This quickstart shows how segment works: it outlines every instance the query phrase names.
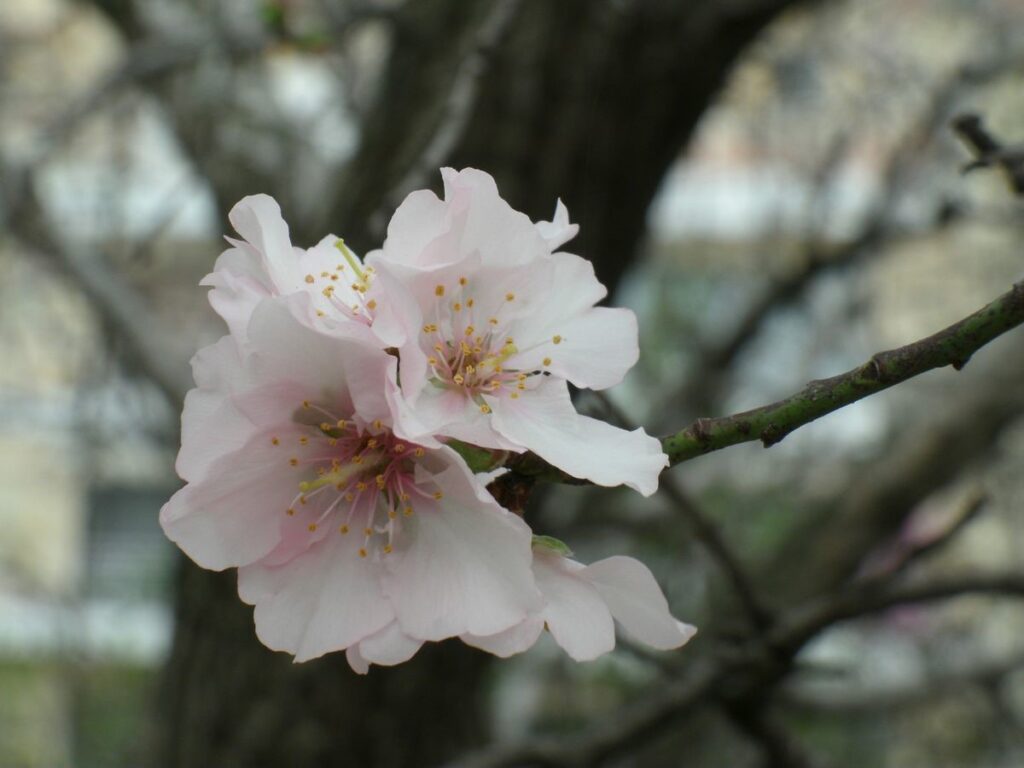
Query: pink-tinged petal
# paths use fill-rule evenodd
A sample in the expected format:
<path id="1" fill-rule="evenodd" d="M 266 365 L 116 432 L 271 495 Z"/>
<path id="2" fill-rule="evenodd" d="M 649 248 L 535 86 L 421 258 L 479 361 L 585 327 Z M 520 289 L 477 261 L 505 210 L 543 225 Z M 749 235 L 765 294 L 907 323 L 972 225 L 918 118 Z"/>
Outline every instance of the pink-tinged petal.
<path id="1" fill-rule="evenodd" d="M 256 426 L 236 408 L 230 396 L 232 392 L 245 386 L 247 379 L 235 339 L 226 335 L 214 344 L 200 350 L 192 360 L 193 373 L 198 386 L 186 394 L 182 417 L 181 446 L 175 466 L 177 472 L 182 479 L 192 481 L 201 479 L 216 460 L 242 446 L 255 430 Z"/>
<path id="2" fill-rule="evenodd" d="M 297 492 L 296 469 L 289 465 L 288 445 L 297 444 L 300 433 L 295 427 L 285 426 L 280 429 L 261 431 L 249 439 L 243 447 L 213 463 L 204 478 L 179 490 L 161 509 L 160 521 L 166 535 L 200 566 L 215 570 L 252 563 L 269 553 L 279 542 L 279 522 Z"/>
<path id="3" fill-rule="evenodd" d="M 393 603 L 403 632 L 420 640 L 437 640 L 466 633 L 484 636 L 500 632 L 521 621 L 542 603 L 531 573 L 531 531 L 521 519 L 498 506 L 480 487 L 453 450 L 445 449 L 433 453 L 435 460 L 442 458 L 451 465 L 434 479 L 444 495 L 443 501 L 414 499 L 415 514 L 407 520 L 396 550 L 386 561 L 385 590 Z"/>
<path id="4" fill-rule="evenodd" d="M 358 644 L 347 647 L 346 651 L 346 659 L 352 669 L 356 674 L 363 675 L 368 673 L 370 666 L 369 662 L 362 657 L 359 651 L 359 645 Z"/>
<path id="5" fill-rule="evenodd" d="M 546 346 L 542 353 L 533 354 L 535 360 L 542 355 L 551 362 L 543 368 L 555 376 L 567 379 L 578 387 L 598 390 L 607 388 L 621 382 L 627 372 L 639 359 L 637 316 L 629 309 L 596 307 L 561 322 L 556 326 L 560 344 Z"/>
<path id="6" fill-rule="evenodd" d="M 630 432 L 576 413 L 570 399 L 566 382 L 549 376 L 532 390 L 525 390 L 519 399 L 513 400 L 507 397 L 492 399 L 492 422 L 496 430 L 509 439 L 526 447 L 550 463 L 572 475 L 605 486 L 626 484 L 648 497 L 657 490 L 659 473 L 669 464 L 659 442 L 640 429 Z"/>
<path id="7" fill-rule="evenodd" d="M 421 443 L 432 435 L 451 437 L 480 447 L 521 452 L 523 447 L 505 438 L 492 428 L 489 417 L 480 411 L 480 406 L 467 396 L 464 390 L 430 384 L 424 388 L 417 399 L 414 407 L 410 407 L 405 400 L 399 407 L 399 418 L 403 420 L 403 428 L 409 439 Z"/>
<path id="8" fill-rule="evenodd" d="M 485 651 L 501 658 L 507 658 L 527 650 L 535 644 L 544 627 L 544 620 L 538 615 L 528 617 L 521 622 L 502 632 L 487 636 L 480 636 L 468 634 L 463 634 L 460 639 L 468 645 Z"/>
<path id="9" fill-rule="evenodd" d="M 554 251 L 577 235 L 579 230 L 579 224 L 570 224 L 568 211 L 562 200 L 558 199 L 556 205 L 555 213 L 552 221 L 539 221 L 534 223 L 541 236 L 545 241 L 550 251 Z"/>
<path id="10" fill-rule="evenodd" d="M 394 213 L 388 225 L 386 238 L 382 255 L 391 262 L 411 265 L 418 265 L 420 256 L 430 243 L 447 231 L 450 225 L 448 218 L 448 205 L 429 190 L 418 190 L 409 194 Z"/>
<path id="11" fill-rule="evenodd" d="M 676 621 L 670 614 L 668 603 L 650 570 L 642 563 L 630 557 L 614 556 L 591 564 L 582 570 L 581 575 L 592 583 L 607 605 L 614 619 L 619 622 L 628 634 L 636 640 L 655 648 L 664 650 L 680 647 L 690 639 L 696 631 L 693 627 Z"/>
<path id="12" fill-rule="evenodd" d="M 433 435 L 431 431 L 418 417 L 415 412 L 409 405 L 399 387 L 395 384 L 389 381 L 385 391 L 393 421 L 393 431 L 397 437 L 417 444 L 427 448 L 439 448 L 442 444 Z"/>
<path id="13" fill-rule="evenodd" d="M 442 174 L 444 180 L 446 201 L 456 199 L 461 195 L 469 195 L 468 212 L 459 245 L 463 254 L 479 252 L 485 265 L 513 266 L 527 264 L 539 256 L 551 252 L 529 217 L 513 208 L 499 196 L 493 177 L 480 170 L 469 168 L 458 171 L 444 167 Z"/>
<path id="14" fill-rule="evenodd" d="M 394 613 L 380 590 L 380 565 L 358 555 L 363 539 L 355 535 L 342 535 L 335 531 L 301 555 L 282 565 L 270 566 L 257 563 L 239 569 L 239 593 L 244 597 L 255 597 L 255 621 L 258 638 L 269 648 L 294 654 L 296 662 L 307 661 L 329 652 L 344 649 L 372 635 L 393 621 Z"/>
<path id="15" fill-rule="evenodd" d="M 391 622 L 389 625 L 359 643 L 359 652 L 362 658 L 371 663 L 383 666 L 393 666 L 404 662 L 412 658 L 423 645 L 423 641 L 414 639 L 404 634 L 397 622 Z"/>
<path id="16" fill-rule="evenodd" d="M 517 317 L 511 329 L 521 348 L 550 340 L 555 333 L 562 333 L 561 324 L 579 314 L 586 312 L 607 295 L 607 288 L 597 280 L 592 263 L 576 255 L 565 253 L 555 253 L 537 261 L 530 269 L 534 282 L 520 289 L 526 302 L 532 301 L 527 291 L 534 296 L 529 311 Z"/>
<path id="17" fill-rule="evenodd" d="M 559 556 L 536 552 L 534 568 L 538 586 L 547 602 L 542 614 L 550 632 L 556 641 L 575 661 L 592 660 L 614 649 L 615 644 L 614 625 L 608 608 L 595 587 L 581 573 L 583 565 Z"/>
<path id="18" fill-rule="evenodd" d="M 272 289 L 268 283 L 269 279 L 263 272 L 261 260 L 253 251 L 237 247 L 226 251 L 218 258 L 213 272 L 203 278 L 200 284 L 212 288 L 207 297 L 212 307 L 225 321 L 232 335 L 241 342 L 245 340 L 247 326 L 253 310 L 260 300 L 271 295 Z"/>
<path id="19" fill-rule="evenodd" d="M 256 390 L 238 401 L 239 407 L 252 418 L 256 419 L 276 402 L 290 414 L 303 399 L 320 400 L 325 398 L 344 410 L 356 410 L 366 422 L 378 419 L 391 423 L 384 383 L 395 375 L 396 359 L 384 351 L 351 339 L 342 339 L 322 333 L 297 321 L 284 300 L 268 298 L 256 308 L 249 329 L 252 377 Z M 260 388 L 270 395 L 260 398 Z"/>
<path id="20" fill-rule="evenodd" d="M 288 228 L 281 214 L 280 207 L 274 199 L 264 194 L 246 196 L 230 210 L 229 219 L 235 229 L 263 259 L 263 265 L 272 283 L 281 294 L 301 290 L 302 282 L 296 253 L 291 244 Z"/>

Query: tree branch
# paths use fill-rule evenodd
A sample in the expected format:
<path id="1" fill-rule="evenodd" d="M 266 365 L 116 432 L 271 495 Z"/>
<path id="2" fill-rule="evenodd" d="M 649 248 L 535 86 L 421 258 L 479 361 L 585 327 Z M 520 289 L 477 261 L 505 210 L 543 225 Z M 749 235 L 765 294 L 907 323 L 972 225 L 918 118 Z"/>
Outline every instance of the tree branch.
<path id="1" fill-rule="evenodd" d="M 671 501 L 675 510 L 684 518 L 698 540 L 704 547 L 728 581 L 746 615 L 752 629 L 762 629 L 769 625 L 772 616 L 758 596 L 752 580 L 746 572 L 738 557 L 734 555 L 713 521 L 709 519 L 675 478 L 666 475 L 661 478 L 659 491 Z M 630 431 L 637 428 L 604 392 L 594 391 L 592 395 L 599 401 L 606 412 L 621 427 Z"/>
<path id="2" fill-rule="evenodd" d="M 766 448 L 772 446 L 800 427 L 864 398 L 931 370 L 948 366 L 960 370 L 976 351 L 1001 335 L 1024 323 L 1024 282 L 1016 284 L 1006 293 L 976 312 L 931 336 L 908 345 L 876 354 L 863 365 L 828 379 L 812 381 L 801 390 L 788 398 L 748 411 L 720 418 L 702 418 L 677 433 L 663 438 L 661 442 L 673 465 L 740 443 L 760 440 Z M 572 484 L 587 484 L 551 466 L 533 454 L 525 454 L 515 457 L 508 465 L 517 473 L 542 480 Z"/>
<path id="3" fill-rule="evenodd" d="M 765 688 L 784 677 L 795 654 L 812 638 L 835 623 L 901 605 L 931 601 L 969 594 L 990 594 L 1024 598 L 1024 574 L 1010 573 L 999 575 L 972 575 L 931 583 L 893 588 L 883 592 L 856 590 L 828 597 L 797 609 L 780 621 L 768 635 L 771 646 L 779 650 L 777 654 L 745 654 L 708 661 L 695 667 L 687 677 L 657 685 L 649 695 L 579 733 L 568 737 L 536 738 L 519 743 L 486 748 L 455 763 L 449 768 L 510 768 L 514 766 L 595 766 L 648 739 L 694 707 L 717 702 L 728 708 L 748 704 L 752 695 L 763 696 Z"/>
<path id="4" fill-rule="evenodd" d="M 780 621 L 771 635 L 778 647 L 798 648 L 826 628 L 842 621 L 904 605 L 924 603 L 966 595 L 988 594 L 1024 598 L 1024 573 L 1001 574 L 975 574 L 946 578 L 921 584 L 903 585 L 882 590 L 875 588 L 857 588 L 824 597 L 793 611 L 784 621 Z"/>

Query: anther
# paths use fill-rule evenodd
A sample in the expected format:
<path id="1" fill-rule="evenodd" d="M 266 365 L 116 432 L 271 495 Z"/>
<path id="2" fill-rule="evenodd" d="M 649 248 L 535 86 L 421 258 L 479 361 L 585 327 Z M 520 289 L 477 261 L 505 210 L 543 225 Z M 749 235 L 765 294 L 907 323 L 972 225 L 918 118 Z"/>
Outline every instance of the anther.
<path id="1" fill-rule="evenodd" d="M 551 358 L 546 356 L 543 360 L 543 365 L 546 366 L 550 366 L 552 362 Z"/>
<path id="2" fill-rule="evenodd" d="M 561 343 L 562 339 L 561 335 L 557 335 L 553 336 L 552 341 L 556 345 Z"/>
<path id="3" fill-rule="evenodd" d="M 280 444 L 280 441 L 278 437 L 272 437 L 271 441 L 274 446 L 275 444 L 275 446 Z"/>
<path id="4" fill-rule="evenodd" d="M 298 465 L 298 459 L 294 457 L 293 457 L 289 459 L 289 464 L 294 467 Z"/>
<path id="5" fill-rule="evenodd" d="M 509 302 L 514 301 L 515 297 L 515 294 L 511 292 L 507 293 L 506 292 L 505 299 Z"/>
<path id="6" fill-rule="evenodd" d="M 364 548 L 360 548 L 358 552 L 359 556 L 362 558 L 366 558 L 368 553 L 366 549 Z"/>
<path id="7" fill-rule="evenodd" d="M 347 534 L 349 531 L 349 526 L 344 524 L 342 524 L 339 529 L 339 533 L 343 535 Z"/>
<path id="8" fill-rule="evenodd" d="M 433 496 L 435 500 L 441 500 L 443 497 L 443 492 L 439 490 L 439 491 L 434 492 Z"/>
<path id="9" fill-rule="evenodd" d="M 484 414 L 489 414 L 493 411 L 492 410 L 489 405 L 485 404 L 484 404 L 480 406 L 480 412 Z"/>
<path id="10" fill-rule="evenodd" d="M 314 283 L 315 279 L 313 275 L 308 273 L 305 277 L 305 282 L 309 284 L 310 284 Z"/>
<path id="11" fill-rule="evenodd" d="M 435 288 L 435 295 L 439 297 L 444 295 L 445 291 L 445 289 L 443 285 L 437 285 Z"/>
<path id="12" fill-rule="evenodd" d="M 310 523 L 307 527 L 308 531 L 311 532 L 315 532 L 317 529 L 317 524 L 315 523 Z"/>

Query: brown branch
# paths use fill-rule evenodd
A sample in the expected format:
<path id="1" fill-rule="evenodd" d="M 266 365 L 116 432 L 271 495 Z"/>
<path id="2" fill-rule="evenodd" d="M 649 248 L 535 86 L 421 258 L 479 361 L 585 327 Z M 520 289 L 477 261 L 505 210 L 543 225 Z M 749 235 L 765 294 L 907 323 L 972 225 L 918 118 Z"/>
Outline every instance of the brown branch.
<path id="1" fill-rule="evenodd" d="M 963 168 L 964 173 L 983 168 L 998 167 L 1003 171 L 1013 191 L 1018 195 L 1024 195 L 1024 146 L 1018 145 L 1008 146 L 994 136 L 984 125 L 981 117 L 975 114 L 963 114 L 952 120 L 952 127 L 959 137 L 975 155 L 975 159 Z"/>
<path id="2" fill-rule="evenodd" d="M 780 401 L 734 415 L 717 418 L 702 418 L 680 431 L 661 440 L 672 465 L 736 444 L 758 440 L 766 447 L 776 444 L 798 428 L 871 395 L 931 370 L 948 366 L 960 370 L 976 351 L 998 337 L 1024 323 L 1024 283 L 1018 283 L 1002 296 L 963 319 L 931 336 L 908 345 L 876 354 L 863 365 L 828 379 L 812 381 L 796 393 Z M 527 453 L 513 458 L 508 465 L 518 474 L 554 482 L 587 484 L 551 466 L 535 455 Z"/>
<path id="3" fill-rule="evenodd" d="M 762 629 L 770 624 L 771 615 L 758 596 L 752 581 L 739 559 L 733 553 L 713 521 L 709 519 L 676 479 L 667 475 L 662 475 L 659 491 L 668 498 L 677 512 L 682 516 L 727 580 L 745 613 L 752 629 Z M 592 395 L 599 401 L 611 419 L 624 429 L 633 430 L 636 426 L 603 391 L 592 391 Z"/>
<path id="4" fill-rule="evenodd" d="M 629 705 L 579 734 L 566 737 L 530 739 L 522 743 L 487 748 L 454 763 L 450 768 L 511 768 L 515 766 L 543 766 L 547 767 L 596 766 L 650 738 L 696 707 L 717 702 L 727 708 L 746 705 L 751 697 L 763 695 L 765 687 L 780 680 L 786 674 L 796 652 L 814 636 L 836 623 L 902 605 L 932 601 L 969 594 L 988 594 L 1024 598 L 1024 574 L 1011 573 L 992 576 L 969 576 L 928 584 L 907 586 L 880 592 L 853 591 L 827 598 L 796 610 L 779 622 L 768 635 L 771 645 L 780 652 L 770 655 L 755 653 L 716 659 L 698 665 L 684 678 L 659 684 L 647 697 Z"/>
<path id="5" fill-rule="evenodd" d="M 799 299 L 818 277 L 826 273 L 849 267 L 878 252 L 882 245 L 894 235 L 891 212 L 919 156 L 916 150 L 943 125 L 954 104 L 964 88 L 991 80 L 1008 67 L 1004 56 L 991 61 L 959 67 L 938 85 L 925 108 L 890 151 L 882 179 L 883 194 L 874 204 L 864 220 L 857 235 L 850 240 L 834 246 L 815 241 L 807 244 L 801 264 L 795 271 L 779 279 L 747 308 L 729 334 L 717 344 L 701 347 L 694 369 L 696 374 L 674 401 L 699 407 L 709 403 L 707 395 L 711 387 L 721 389 L 723 374 L 757 335 L 769 316 L 779 309 Z M 835 164 L 834 151 L 827 159 L 825 170 Z"/>
<path id="6" fill-rule="evenodd" d="M 772 634 L 773 642 L 780 648 L 798 648 L 825 629 L 837 623 L 870 614 L 909 604 L 927 603 L 960 596 L 982 594 L 1024 598 L 1024 572 L 988 575 L 966 575 L 918 584 L 902 585 L 882 590 L 873 587 L 857 588 L 820 598 L 794 611 L 778 623 Z"/>

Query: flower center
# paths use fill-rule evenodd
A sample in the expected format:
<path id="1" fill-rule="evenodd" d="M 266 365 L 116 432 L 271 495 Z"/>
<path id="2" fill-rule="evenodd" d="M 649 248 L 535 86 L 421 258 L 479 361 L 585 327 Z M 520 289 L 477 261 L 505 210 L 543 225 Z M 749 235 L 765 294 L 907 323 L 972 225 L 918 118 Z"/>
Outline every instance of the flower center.
<path id="1" fill-rule="evenodd" d="M 333 270 L 322 270 L 319 275 L 307 274 L 304 279 L 315 299 L 317 316 L 324 317 L 340 313 L 345 319 L 354 320 L 366 325 L 372 324 L 377 306 L 376 299 L 368 297 L 375 271 L 372 267 L 363 266 L 340 238 L 335 245 L 346 263 L 338 263 Z M 323 298 L 317 296 L 317 291 Z"/>
<path id="2" fill-rule="evenodd" d="M 490 413 L 490 407 L 482 396 L 506 394 L 516 400 L 531 378 L 543 374 L 543 368 L 551 365 L 552 360 L 548 356 L 538 359 L 537 365 L 524 368 L 519 365 L 507 367 L 507 362 L 514 356 L 521 358 L 520 352 L 530 352 L 550 343 L 559 344 L 562 340 L 560 336 L 520 351 L 509 332 L 508 321 L 501 316 L 505 308 L 517 299 L 513 292 L 506 292 L 490 315 L 484 312 L 468 289 L 468 278 L 460 277 L 451 297 L 447 297 L 448 289 L 440 284 L 435 287 L 434 321 L 426 323 L 421 330 L 428 353 L 428 362 L 436 384 L 461 390 L 477 403 L 483 413 Z"/>
<path id="3" fill-rule="evenodd" d="M 318 540 L 333 526 L 340 535 L 361 535 L 365 540 L 358 551 L 361 558 L 385 556 L 392 552 L 403 525 L 403 520 L 414 516 L 417 503 L 426 499 L 439 500 L 443 496 L 433 483 L 416 482 L 415 463 L 426 453 L 423 448 L 399 439 L 379 421 L 363 425 L 352 419 L 341 418 L 323 406 L 304 400 L 296 418 L 304 428 L 285 460 L 295 469 L 298 492 L 285 511 L 291 535 Z M 280 438 L 272 437 L 272 445 L 284 447 Z M 314 426 L 310 421 L 327 418 Z"/>

